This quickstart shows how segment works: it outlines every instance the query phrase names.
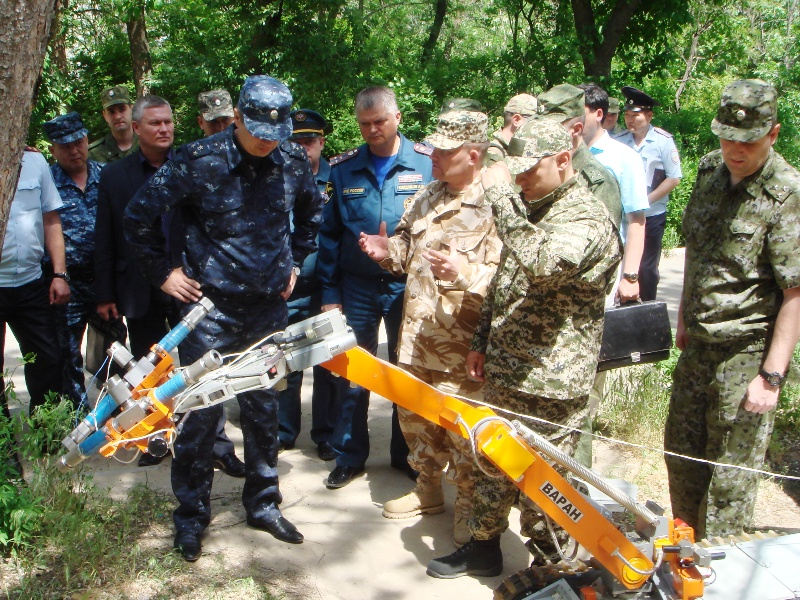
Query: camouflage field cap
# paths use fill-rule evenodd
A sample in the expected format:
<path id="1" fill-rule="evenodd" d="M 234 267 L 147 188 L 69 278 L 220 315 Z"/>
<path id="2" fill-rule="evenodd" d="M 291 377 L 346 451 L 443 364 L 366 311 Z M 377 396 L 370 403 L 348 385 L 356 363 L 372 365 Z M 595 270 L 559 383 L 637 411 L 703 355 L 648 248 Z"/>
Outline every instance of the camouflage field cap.
<path id="1" fill-rule="evenodd" d="M 760 139 L 768 134 L 777 121 L 777 91 L 771 84 L 757 79 L 735 80 L 723 90 L 720 104 L 716 118 L 712 121 L 711 128 L 713 133 L 723 139 L 742 142 L 750 142 Z"/>
<path id="2" fill-rule="evenodd" d="M 572 139 L 567 130 L 555 119 L 531 119 L 515 132 L 508 146 L 507 155 L 504 160 L 513 176 L 533 168 L 543 158 L 567 151 L 572 150 Z"/>
<path id="3" fill-rule="evenodd" d="M 76 112 L 70 112 L 43 123 L 44 130 L 47 137 L 51 142 L 61 144 L 67 144 L 80 139 L 88 135 L 88 131 L 84 126 L 80 114 Z"/>
<path id="4" fill-rule="evenodd" d="M 609 102 L 609 106 L 607 114 L 620 114 L 620 102 L 617 98 L 613 98 L 609 97 L 608 102 Z"/>
<path id="5" fill-rule="evenodd" d="M 445 101 L 438 119 L 436 131 L 424 140 L 435 148 L 446 150 L 457 148 L 466 143 L 483 143 L 488 141 L 487 132 L 488 118 L 480 104 L 476 100 L 461 98 L 453 98 Z"/>
<path id="6" fill-rule="evenodd" d="M 227 90 L 220 89 L 198 93 L 198 102 L 199 110 L 202 116 L 207 122 L 222 117 L 228 117 L 232 118 L 234 116 L 231 96 Z"/>
<path id="7" fill-rule="evenodd" d="M 247 77 L 241 89 L 238 104 L 238 109 L 248 132 L 259 139 L 271 141 L 282 141 L 288 139 L 292 133 L 292 124 L 290 116 L 290 111 L 293 100 L 291 93 L 287 86 L 278 80 L 268 76 L 259 75 Z"/>
<path id="8" fill-rule="evenodd" d="M 115 86 L 104 89 L 101 95 L 101 99 L 102 107 L 104 110 L 113 105 L 118 104 L 132 104 L 127 87 L 120 85 Z"/>
<path id="9" fill-rule="evenodd" d="M 523 93 L 515 96 L 510 99 L 504 109 L 505 113 L 517 114 L 528 117 L 532 116 L 537 114 L 537 109 L 538 103 L 535 97 L 527 93 Z"/>
<path id="10" fill-rule="evenodd" d="M 321 137 L 329 133 L 330 127 L 327 121 L 319 112 L 308 109 L 298 109 L 290 113 L 293 128 L 293 132 L 290 139 L 294 140 L 299 139 L 315 137 Z"/>
<path id="11" fill-rule="evenodd" d="M 540 117 L 556 118 L 561 122 L 585 115 L 584 103 L 584 91 L 578 87 L 568 84 L 560 84 L 542 93 L 538 97 L 538 107 L 537 112 Z"/>

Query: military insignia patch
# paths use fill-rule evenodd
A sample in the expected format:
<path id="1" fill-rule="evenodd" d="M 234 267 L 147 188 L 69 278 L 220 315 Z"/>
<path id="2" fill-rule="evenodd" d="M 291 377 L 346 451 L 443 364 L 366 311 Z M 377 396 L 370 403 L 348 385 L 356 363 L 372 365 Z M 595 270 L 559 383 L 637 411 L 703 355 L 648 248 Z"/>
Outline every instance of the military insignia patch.
<path id="1" fill-rule="evenodd" d="M 331 182 L 327 182 L 326 185 L 324 192 L 322 192 L 323 200 L 324 203 L 327 204 L 333 191 L 333 185 Z"/>
<path id="2" fill-rule="evenodd" d="M 173 173 L 173 164 L 171 161 L 167 161 L 152 177 L 152 185 L 157 186 L 161 186 L 165 184 L 171 177 Z"/>
<path id="3" fill-rule="evenodd" d="M 675 165 L 678 165 L 680 162 L 679 155 L 677 149 L 673 149 L 671 155 L 672 160 Z"/>
<path id="4" fill-rule="evenodd" d="M 423 175 L 420 173 L 414 173 L 410 174 L 398 174 L 397 181 L 398 179 L 398 183 L 406 183 L 419 182 L 423 181 Z"/>

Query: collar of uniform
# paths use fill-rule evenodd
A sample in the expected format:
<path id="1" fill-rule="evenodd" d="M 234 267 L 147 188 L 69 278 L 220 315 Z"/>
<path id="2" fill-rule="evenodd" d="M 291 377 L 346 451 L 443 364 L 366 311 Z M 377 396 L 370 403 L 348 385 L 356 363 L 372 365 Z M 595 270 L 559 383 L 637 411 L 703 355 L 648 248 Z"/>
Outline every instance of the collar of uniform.
<path id="1" fill-rule="evenodd" d="M 657 132 L 656 134 L 655 128 L 651 123 L 647 132 L 644 139 L 645 142 L 653 142 L 656 138 Z"/>
<path id="2" fill-rule="evenodd" d="M 244 156 L 234 140 L 235 125 L 231 125 L 221 133 L 226 134 L 221 138 L 226 141 L 228 166 L 231 172 L 240 164 L 244 161 Z M 276 148 L 271 153 L 265 157 L 270 160 L 275 164 L 285 164 L 285 159 L 281 150 L 281 144 L 284 142 L 280 142 Z"/>
<path id="3" fill-rule="evenodd" d="M 151 168 L 155 168 L 147 160 L 144 155 L 141 151 L 141 149 L 137 150 L 140 163 L 143 167 L 147 166 Z M 175 156 L 174 148 L 171 146 L 167 154 L 167 161 L 171 161 L 174 160 Z"/>
<path id="4" fill-rule="evenodd" d="M 101 171 L 104 165 L 100 163 L 90 159 L 87 162 L 88 175 L 87 186 L 91 184 L 99 184 L 100 176 Z"/>
<path id="5" fill-rule="evenodd" d="M 545 206 L 554 203 L 568 193 L 577 183 L 577 176 L 573 174 L 573 177 L 566 181 L 546 196 L 534 202 L 528 202 L 523 200 L 529 216 Z"/>
<path id="6" fill-rule="evenodd" d="M 402 133 L 398 132 L 400 140 L 400 146 L 394 162 L 390 170 L 393 169 L 399 165 L 407 169 L 415 170 L 412 159 L 414 154 L 413 145 Z M 359 152 L 354 161 L 353 170 L 363 169 L 373 171 L 372 162 L 370 157 L 371 153 L 367 144 L 363 144 L 364 152 Z"/>
<path id="7" fill-rule="evenodd" d="M 330 181 L 331 168 L 329 163 L 324 157 L 320 157 L 318 172 L 315 176 L 315 180 L 318 184 L 322 183 L 326 183 Z"/>
<path id="8" fill-rule="evenodd" d="M 751 196 L 758 197 L 762 192 L 765 186 L 765 182 L 772 178 L 775 173 L 775 153 L 774 148 L 770 148 L 767 159 L 762 167 L 756 172 L 742 180 L 739 185 L 743 186 Z"/>

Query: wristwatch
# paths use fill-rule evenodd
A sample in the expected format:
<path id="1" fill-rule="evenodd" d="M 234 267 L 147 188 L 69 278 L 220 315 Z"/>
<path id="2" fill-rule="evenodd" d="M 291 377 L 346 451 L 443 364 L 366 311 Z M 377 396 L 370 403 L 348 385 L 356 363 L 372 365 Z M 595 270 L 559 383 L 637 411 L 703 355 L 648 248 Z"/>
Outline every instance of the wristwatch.
<path id="1" fill-rule="evenodd" d="M 301 272 L 301 268 L 299 266 L 295 265 L 292 268 L 292 270 L 296 277 L 300 277 L 299 276 Z"/>
<path id="2" fill-rule="evenodd" d="M 638 274 L 637 272 L 631 273 L 624 273 L 624 271 L 622 275 L 625 280 L 626 280 L 631 283 L 634 283 L 638 281 Z"/>
<path id="3" fill-rule="evenodd" d="M 65 280 L 68 283 L 70 280 L 69 274 L 66 272 L 55 272 L 57 273 L 53 273 L 53 277 Z"/>
<path id="4" fill-rule="evenodd" d="M 785 379 L 785 375 L 783 375 L 777 372 L 768 372 L 764 369 L 762 367 L 759 371 L 759 375 L 772 387 L 779 387 Z"/>

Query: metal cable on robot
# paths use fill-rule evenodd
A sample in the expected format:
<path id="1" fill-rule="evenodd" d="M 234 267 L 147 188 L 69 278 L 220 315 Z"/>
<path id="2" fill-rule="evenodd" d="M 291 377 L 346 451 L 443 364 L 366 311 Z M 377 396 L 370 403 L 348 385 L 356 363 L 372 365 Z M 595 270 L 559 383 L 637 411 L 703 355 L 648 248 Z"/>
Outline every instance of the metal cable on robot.
<path id="1" fill-rule="evenodd" d="M 468 403 L 484 406 L 493 410 L 550 426 L 578 433 L 588 433 L 595 438 L 618 444 L 649 451 L 719 467 L 723 467 L 745 471 L 781 479 L 800 481 L 800 476 L 784 475 L 764 470 L 726 463 L 721 463 L 668 451 L 618 439 L 591 432 L 585 432 L 578 428 L 551 422 L 545 419 L 531 415 L 520 413 L 484 402 L 459 396 L 454 394 L 452 397 Z M 474 438 L 474 432 L 469 432 L 470 439 Z"/>

